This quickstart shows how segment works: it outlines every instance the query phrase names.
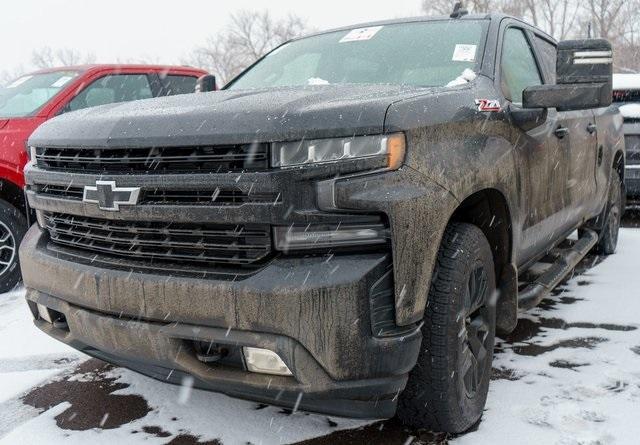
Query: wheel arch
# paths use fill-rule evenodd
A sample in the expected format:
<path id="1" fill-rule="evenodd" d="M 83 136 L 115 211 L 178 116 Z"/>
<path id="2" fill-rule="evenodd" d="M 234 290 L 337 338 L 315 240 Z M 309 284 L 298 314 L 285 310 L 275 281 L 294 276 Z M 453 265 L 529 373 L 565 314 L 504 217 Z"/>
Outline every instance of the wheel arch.
<path id="1" fill-rule="evenodd" d="M 507 199 L 501 191 L 495 188 L 487 188 L 472 193 L 462 201 L 452 214 L 448 224 L 455 222 L 460 222 L 472 224 L 480 228 L 489 242 L 493 254 L 497 286 L 499 290 L 497 298 L 497 327 L 499 332 L 504 333 L 512 331 L 517 323 L 517 270 L 514 264 L 513 253 L 514 238 L 513 231 L 512 213 Z"/>
<path id="2" fill-rule="evenodd" d="M 15 207 L 26 217 L 27 207 L 24 194 L 22 188 L 13 182 L 5 178 L 0 178 L 0 199 L 1 199 L 9 203 Z"/>

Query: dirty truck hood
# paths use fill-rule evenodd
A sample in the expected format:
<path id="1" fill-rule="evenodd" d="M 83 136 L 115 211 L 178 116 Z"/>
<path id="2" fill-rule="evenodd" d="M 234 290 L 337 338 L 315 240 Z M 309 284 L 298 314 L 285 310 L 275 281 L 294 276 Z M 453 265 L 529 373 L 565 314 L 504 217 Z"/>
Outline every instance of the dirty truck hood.
<path id="1" fill-rule="evenodd" d="M 385 114 L 392 103 L 420 95 L 435 93 L 434 89 L 410 87 L 370 85 L 343 85 L 218 92 L 177 96 L 120 104 L 108 105 L 67 114 L 51 120 L 40 127 L 30 140 L 32 146 L 107 147 L 168 146 L 262 142 L 381 133 L 384 129 Z"/>

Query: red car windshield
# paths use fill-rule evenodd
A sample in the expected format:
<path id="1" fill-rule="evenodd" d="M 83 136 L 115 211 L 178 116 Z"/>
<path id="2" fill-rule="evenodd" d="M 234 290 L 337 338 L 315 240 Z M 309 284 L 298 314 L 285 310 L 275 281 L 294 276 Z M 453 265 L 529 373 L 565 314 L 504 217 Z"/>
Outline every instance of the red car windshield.
<path id="1" fill-rule="evenodd" d="M 25 75 L 10 83 L 5 87 L 0 89 L 0 118 L 5 118 L 26 117 L 34 115 L 38 111 L 50 100 L 55 96 L 71 81 L 80 74 L 78 71 L 57 71 L 55 72 Z"/>

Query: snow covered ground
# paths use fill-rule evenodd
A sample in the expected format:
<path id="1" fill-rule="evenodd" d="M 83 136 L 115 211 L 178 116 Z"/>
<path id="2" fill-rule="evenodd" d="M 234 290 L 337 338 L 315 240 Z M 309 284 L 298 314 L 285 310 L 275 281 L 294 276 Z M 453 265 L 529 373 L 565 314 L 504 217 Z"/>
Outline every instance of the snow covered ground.
<path id="1" fill-rule="evenodd" d="M 0 297 L 0 444 L 100 444 L 104 443 L 185 444 L 268 444 L 304 442 L 310 444 L 366 443 L 370 444 L 449 443 L 459 445 L 474 444 L 585 444 L 634 444 L 640 441 L 640 246 L 640 229 L 624 229 L 621 234 L 619 253 L 598 264 L 598 258 L 588 258 L 581 266 L 581 274 L 577 275 L 538 308 L 523 316 L 515 333 L 498 343 L 493 380 L 485 415 L 475 431 L 462 436 L 447 438 L 423 432 L 406 431 L 394 421 L 363 422 L 289 411 L 183 387 L 171 386 L 88 358 L 48 338 L 33 327 L 21 290 Z"/>

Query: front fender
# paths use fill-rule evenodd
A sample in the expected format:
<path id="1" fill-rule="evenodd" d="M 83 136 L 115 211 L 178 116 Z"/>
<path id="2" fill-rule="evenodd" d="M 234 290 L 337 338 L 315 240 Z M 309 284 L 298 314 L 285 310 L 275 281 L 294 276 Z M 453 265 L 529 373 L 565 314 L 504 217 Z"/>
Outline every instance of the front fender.
<path id="1" fill-rule="evenodd" d="M 333 188 L 321 192 L 318 196 L 332 196 L 333 200 L 319 203 L 323 210 L 331 211 L 348 209 L 385 213 L 389 219 L 392 234 L 396 311 L 396 322 L 400 327 L 422 321 L 431 279 L 441 239 L 449 218 L 459 203 L 450 192 L 410 167 L 406 167 L 398 171 L 371 175 L 364 175 L 328 181 L 320 184 L 320 188 Z"/>

